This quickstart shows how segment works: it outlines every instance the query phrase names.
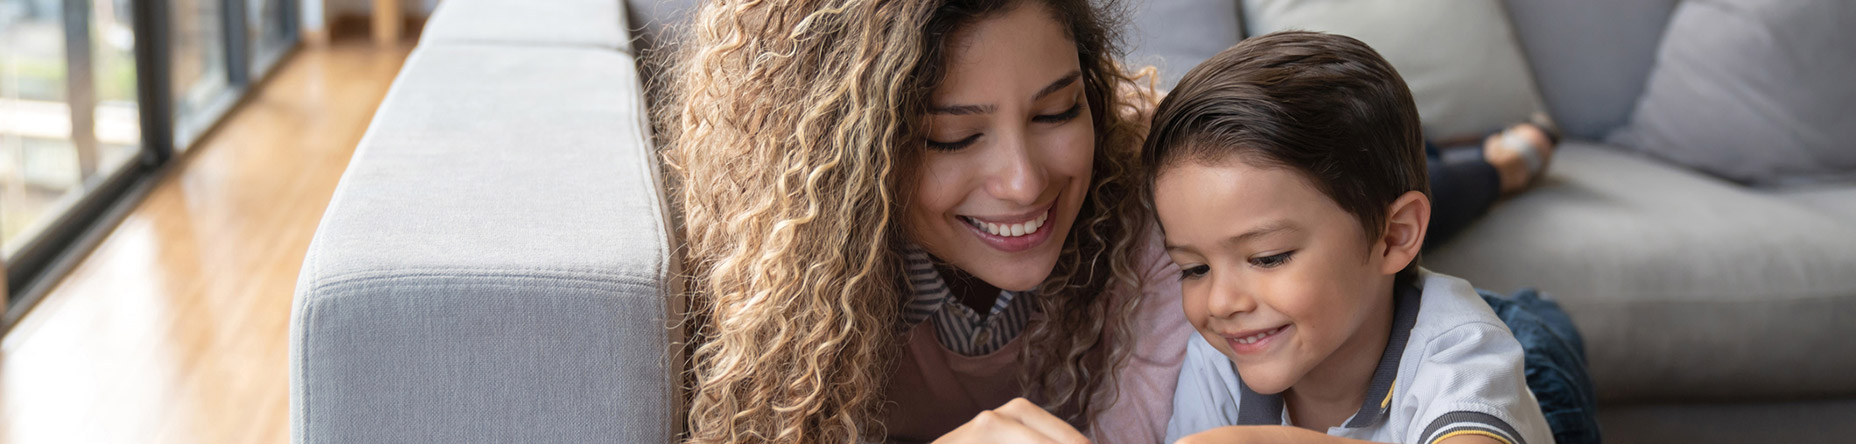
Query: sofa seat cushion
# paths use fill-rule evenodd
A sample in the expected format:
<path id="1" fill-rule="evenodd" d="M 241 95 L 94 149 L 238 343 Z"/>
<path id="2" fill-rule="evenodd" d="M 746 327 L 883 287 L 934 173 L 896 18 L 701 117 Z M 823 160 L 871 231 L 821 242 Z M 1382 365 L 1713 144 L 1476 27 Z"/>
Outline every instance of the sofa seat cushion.
<path id="1" fill-rule="evenodd" d="M 1534 286 L 1559 299 L 1582 331 L 1599 396 L 1610 401 L 1645 400 L 1801 397 L 1856 394 L 1856 323 L 1856 220 L 1809 202 L 1783 198 L 1642 158 L 1616 149 L 1571 141 L 1562 149 L 1540 187 L 1502 203 L 1456 239 L 1424 258 L 1430 269 L 1466 278 L 1479 287 L 1505 291 Z"/>
<path id="2" fill-rule="evenodd" d="M 1841 217 L 1856 224 L 1856 184 L 1842 184 L 1804 187 L 1796 187 L 1773 191 L 1774 196 L 1823 212 L 1834 217 Z"/>

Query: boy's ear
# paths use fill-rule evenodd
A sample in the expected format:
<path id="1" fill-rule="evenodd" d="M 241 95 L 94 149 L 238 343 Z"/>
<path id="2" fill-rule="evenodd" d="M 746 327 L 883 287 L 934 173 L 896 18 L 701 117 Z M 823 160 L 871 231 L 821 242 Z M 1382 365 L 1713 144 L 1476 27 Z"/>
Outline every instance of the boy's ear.
<path id="1" fill-rule="evenodd" d="M 1422 248 L 1431 215 L 1431 207 L 1428 197 L 1422 192 L 1414 190 L 1403 194 L 1389 206 L 1384 233 L 1378 241 L 1385 247 L 1383 251 L 1382 274 L 1391 275 L 1401 271 L 1418 257 Z"/>

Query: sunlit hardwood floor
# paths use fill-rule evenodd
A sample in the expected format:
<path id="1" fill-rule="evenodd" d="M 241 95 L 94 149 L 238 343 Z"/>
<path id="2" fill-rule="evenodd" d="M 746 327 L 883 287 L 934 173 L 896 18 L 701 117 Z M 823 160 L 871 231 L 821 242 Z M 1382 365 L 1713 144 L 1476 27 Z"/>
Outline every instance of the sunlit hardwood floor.
<path id="1" fill-rule="evenodd" d="M 364 37 L 304 47 L 279 65 L 273 77 L 176 165 L 106 239 L 0 341 L 0 443 L 276 443 L 288 441 L 287 335 L 292 292 L 307 245 L 355 146 L 412 45 L 378 46 Z"/>

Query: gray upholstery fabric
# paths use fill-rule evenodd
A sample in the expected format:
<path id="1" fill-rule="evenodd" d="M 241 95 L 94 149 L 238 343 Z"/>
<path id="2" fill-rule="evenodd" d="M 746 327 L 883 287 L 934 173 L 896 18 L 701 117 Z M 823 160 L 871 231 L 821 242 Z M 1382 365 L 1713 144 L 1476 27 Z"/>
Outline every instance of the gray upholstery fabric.
<path id="1" fill-rule="evenodd" d="M 1124 61 L 1127 65 L 1137 67 L 1154 66 L 1158 71 L 1157 83 L 1163 91 L 1172 89 L 1188 70 L 1240 41 L 1243 37 L 1241 14 L 1238 1 L 1171 0 L 1151 0 L 1130 3 L 1131 22 L 1126 37 L 1128 55 Z"/>
<path id="2" fill-rule="evenodd" d="M 297 443 L 407 442 L 668 442 L 673 431 L 675 355 L 666 295 L 675 288 L 666 219 L 633 59 L 620 52 L 582 47 L 426 43 L 413 53 L 372 122 L 322 221 L 302 271 L 292 320 L 292 436 Z"/>
<path id="3" fill-rule="evenodd" d="M 631 50 L 629 34 L 623 29 L 627 20 L 623 6 L 616 0 L 445 0 L 439 4 L 421 34 L 421 43 L 489 43 L 575 45 L 627 51 Z"/>
<path id="4" fill-rule="evenodd" d="M 1665 25 L 1678 0 L 1506 0 L 1507 10 L 1549 113 L 1569 136 L 1589 140 L 1600 140 L 1613 129 L 1625 124 L 1641 93 Z"/>
<path id="5" fill-rule="evenodd" d="M 1856 84 L 1856 53 L 1849 45 L 1856 37 L 1856 4 L 1845 0 L 1690 0 L 1677 8 L 1656 57 L 1656 62 L 1630 123 L 1616 131 L 1608 141 L 1737 181 L 1760 184 L 1781 184 L 1802 181 L 1856 179 Z"/>
<path id="6" fill-rule="evenodd" d="M 1856 344 L 1856 271 L 1856 218 L 1819 208 L 1808 201 L 1783 199 L 1609 148 L 1573 142 L 1563 147 L 1541 187 L 1501 204 L 1465 232 L 1424 259 L 1430 269 L 1463 277 L 1480 287 L 1506 292 L 1525 286 L 1538 287 L 1561 301 L 1587 340 L 1589 362 L 1600 398 L 1613 401 L 1730 399 L 1735 397 L 1856 396 Z"/>
<path id="7" fill-rule="evenodd" d="M 1804 207 L 1808 207 L 1827 214 L 1832 217 L 1839 217 L 1856 222 L 1856 185 L 1826 185 L 1828 186 L 1794 187 L 1771 191 L 1772 196 L 1792 202 Z"/>
<path id="8" fill-rule="evenodd" d="M 1702 404 L 1606 405 L 1598 410 L 1605 442 L 1615 444 L 1653 444 L 1670 443 L 1703 444 L 1787 443 L 1806 444 L 1845 444 L 1856 434 L 1856 408 L 1856 399 Z"/>

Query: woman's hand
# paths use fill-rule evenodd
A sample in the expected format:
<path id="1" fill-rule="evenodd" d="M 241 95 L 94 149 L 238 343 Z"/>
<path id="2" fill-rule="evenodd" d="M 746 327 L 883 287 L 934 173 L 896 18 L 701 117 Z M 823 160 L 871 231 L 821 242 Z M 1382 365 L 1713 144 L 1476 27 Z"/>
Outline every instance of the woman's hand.
<path id="1" fill-rule="evenodd" d="M 1017 398 L 998 408 L 982 412 L 973 419 L 933 442 L 940 444 L 971 443 L 1029 443 L 1052 444 L 1085 444 L 1090 442 L 1084 435 L 1062 420 L 1023 398 Z"/>

